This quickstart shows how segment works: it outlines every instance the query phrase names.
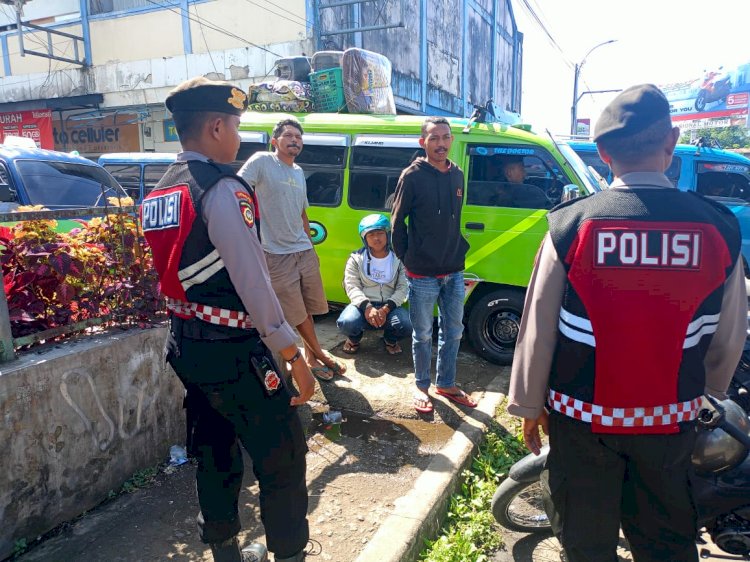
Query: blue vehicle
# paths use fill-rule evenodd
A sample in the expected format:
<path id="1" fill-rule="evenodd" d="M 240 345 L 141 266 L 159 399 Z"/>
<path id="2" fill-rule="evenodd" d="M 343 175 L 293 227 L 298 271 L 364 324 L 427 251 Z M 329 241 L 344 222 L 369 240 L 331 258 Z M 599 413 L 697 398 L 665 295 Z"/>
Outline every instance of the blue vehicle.
<path id="1" fill-rule="evenodd" d="M 710 197 L 730 208 L 739 220 L 742 233 L 742 253 L 745 260 L 746 279 L 750 280 L 750 196 L 750 159 L 738 154 L 720 149 L 697 147 L 693 145 L 677 144 L 672 163 L 665 173 L 677 188 L 684 191 L 694 191 Z M 591 142 L 569 141 L 568 143 L 587 165 L 593 167 L 608 183 L 612 180 L 610 168 L 599 158 L 595 143 Z"/>
<path id="2" fill-rule="evenodd" d="M 109 197 L 125 198 L 126 194 L 118 183 L 109 173 L 96 163 L 75 154 L 5 144 L 0 146 L 0 212 L 9 212 L 23 205 L 41 205 L 51 210 L 105 206 Z"/>
<path id="3" fill-rule="evenodd" d="M 677 144 L 671 166 L 666 172 L 667 176 L 678 189 L 685 191 L 695 191 L 708 196 L 735 198 L 750 201 L 750 159 L 738 154 L 724 150 L 684 144 Z M 581 158 L 587 166 L 591 166 L 608 182 L 612 180 L 610 168 L 600 159 L 594 142 L 568 141 L 569 145 Z"/>
<path id="4" fill-rule="evenodd" d="M 137 205 L 152 190 L 161 178 L 170 164 L 175 161 L 177 155 L 173 153 L 140 152 L 102 154 L 99 158 L 98 163 L 113 175 Z M 257 151 L 267 149 L 268 139 L 258 133 L 244 132 L 239 132 L 241 141 L 239 152 L 234 162 L 230 164 L 236 171 Z"/>
<path id="5" fill-rule="evenodd" d="M 136 152 L 131 153 L 118 153 L 104 154 L 99 157 L 98 163 L 118 181 L 137 205 L 153 189 L 166 171 L 169 165 L 175 161 L 176 153 Z"/>

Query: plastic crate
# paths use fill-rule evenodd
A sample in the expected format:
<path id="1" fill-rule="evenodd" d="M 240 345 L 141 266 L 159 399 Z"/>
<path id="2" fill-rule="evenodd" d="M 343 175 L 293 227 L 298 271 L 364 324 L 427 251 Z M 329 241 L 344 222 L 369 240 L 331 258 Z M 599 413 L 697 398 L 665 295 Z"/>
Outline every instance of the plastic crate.
<path id="1" fill-rule="evenodd" d="M 342 68 L 333 68 L 321 71 L 310 73 L 309 77 L 311 86 L 311 92 L 314 110 L 320 112 L 338 112 L 346 109 L 346 104 L 343 85 Z"/>

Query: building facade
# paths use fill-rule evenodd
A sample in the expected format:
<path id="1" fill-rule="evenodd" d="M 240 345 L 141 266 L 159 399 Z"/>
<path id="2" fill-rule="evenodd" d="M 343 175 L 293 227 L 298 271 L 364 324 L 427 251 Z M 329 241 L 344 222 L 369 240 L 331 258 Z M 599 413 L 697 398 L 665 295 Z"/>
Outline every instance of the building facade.
<path id="1" fill-rule="evenodd" d="M 319 50 L 340 50 L 356 46 L 389 56 L 393 64 L 392 84 L 398 111 L 407 113 L 467 116 L 475 105 L 492 100 L 502 111 L 521 112 L 522 35 L 516 27 L 510 0 L 289 0 L 283 3 L 261 0 L 26 0 L 19 18 L 13 0 L 0 0 L 0 131 L 47 139 L 34 128 L 35 120 L 51 119 L 52 143 L 57 150 L 74 150 L 91 157 L 118 151 L 176 151 L 180 149 L 172 123 L 162 104 L 169 90 L 182 81 L 196 75 L 228 80 L 247 88 L 251 83 L 273 79 L 277 59 L 311 54 Z"/>

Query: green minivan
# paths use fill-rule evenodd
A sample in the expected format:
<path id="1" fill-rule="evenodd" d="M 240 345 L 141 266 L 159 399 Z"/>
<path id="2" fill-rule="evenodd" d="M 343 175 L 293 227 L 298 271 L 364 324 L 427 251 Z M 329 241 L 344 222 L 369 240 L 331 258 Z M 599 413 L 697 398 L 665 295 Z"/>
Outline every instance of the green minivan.
<path id="1" fill-rule="evenodd" d="M 518 334 L 525 290 L 530 278 L 536 252 L 547 229 L 546 212 L 560 201 L 563 195 L 587 195 L 600 190 L 596 178 L 569 146 L 532 132 L 528 126 L 476 122 L 466 119 L 449 118 L 455 138 L 449 157 L 464 170 L 466 180 L 462 230 L 470 245 L 465 271 L 466 296 L 465 321 L 470 342 L 479 355 L 497 364 L 510 364 Z M 321 271 L 328 300 L 335 303 L 348 303 L 342 282 L 345 264 L 350 252 L 362 245 L 356 230 L 361 218 L 374 212 L 388 212 L 401 171 L 424 152 L 418 143 L 424 117 L 311 113 L 294 115 L 304 128 L 304 148 L 296 162 L 303 168 L 306 177 L 311 235 L 321 262 Z M 239 127 L 243 135 L 253 134 L 258 144 L 255 149 L 267 149 L 274 124 L 291 115 L 278 113 L 246 112 Z M 522 160 L 525 171 L 524 183 L 513 183 L 503 175 L 501 162 L 510 157 Z"/>

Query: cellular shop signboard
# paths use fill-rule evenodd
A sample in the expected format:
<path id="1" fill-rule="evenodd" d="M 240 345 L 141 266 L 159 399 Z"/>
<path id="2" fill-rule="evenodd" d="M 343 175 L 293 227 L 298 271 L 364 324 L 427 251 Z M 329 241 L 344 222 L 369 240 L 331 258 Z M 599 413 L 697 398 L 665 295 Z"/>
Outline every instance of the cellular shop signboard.
<path id="1" fill-rule="evenodd" d="M 27 110 L 29 111 L 6 112 L 0 113 L 0 143 L 3 143 L 6 137 L 11 136 L 31 138 L 36 144 L 38 148 L 50 149 L 54 149 L 54 141 L 51 110 Z"/>

